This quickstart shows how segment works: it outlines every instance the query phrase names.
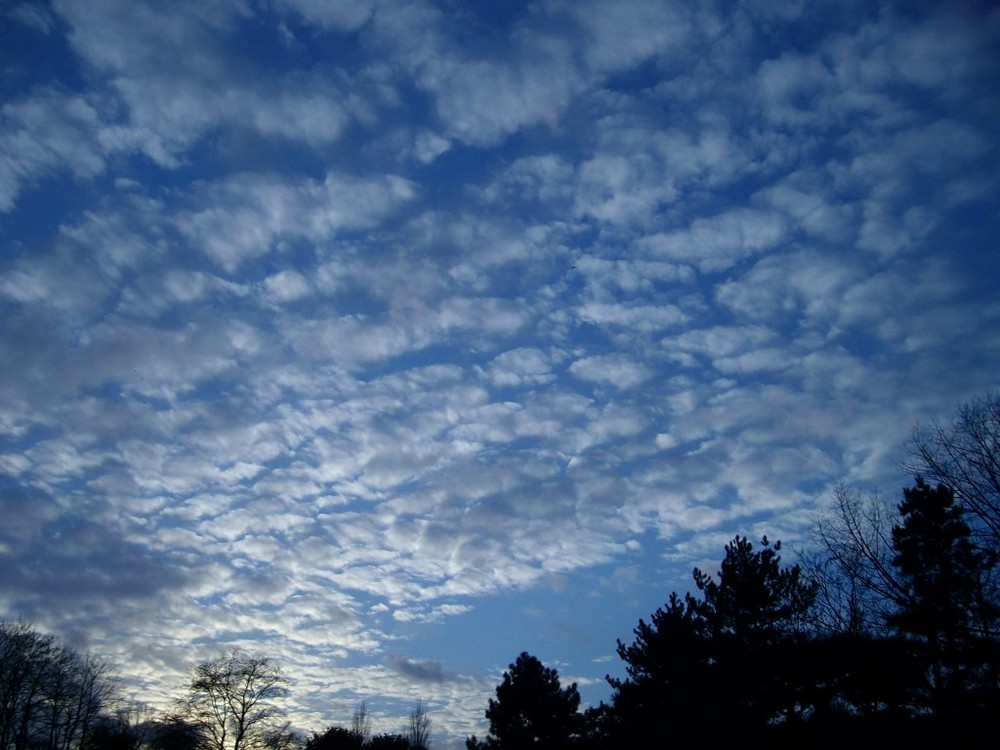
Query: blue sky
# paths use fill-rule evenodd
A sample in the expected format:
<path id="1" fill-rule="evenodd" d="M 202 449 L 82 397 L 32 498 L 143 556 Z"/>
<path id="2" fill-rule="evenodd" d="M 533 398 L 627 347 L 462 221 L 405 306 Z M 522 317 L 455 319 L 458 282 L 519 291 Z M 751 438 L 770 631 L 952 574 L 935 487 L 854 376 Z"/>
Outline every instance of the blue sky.
<path id="1" fill-rule="evenodd" d="M 998 386 L 1000 15 L 989 2 L 514 2 L 13 0 L 0 9 L 0 410 L 0 615 L 18 616 L 116 662 L 135 696 L 164 706 L 195 662 L 233 645 L 273 654 L 296 681 L 289 713 L 302 729 L 348 722 L 355 701 L 366 699 L 378 731 L 397 731 L 415 699 L 426 701 L 442 749 L 486 728 L 482 713 L 504 667 L 525 649 L 580 684 L 586 703 L 608 698 L 604 674 L 621 672 L 613 646 L 675 590 L 688 589 L 693 565 L 714 569 L 732 535 L 770 536 L 798 549 L 837 483 L 894 493 L 908 480 L 898 467 L 913 424 L 952 416 L 957 404 Z"/>

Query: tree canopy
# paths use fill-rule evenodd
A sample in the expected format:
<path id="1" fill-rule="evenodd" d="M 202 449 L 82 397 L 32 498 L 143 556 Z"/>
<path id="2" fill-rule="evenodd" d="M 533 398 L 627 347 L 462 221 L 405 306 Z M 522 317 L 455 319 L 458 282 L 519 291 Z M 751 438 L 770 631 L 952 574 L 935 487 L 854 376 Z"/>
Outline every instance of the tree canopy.
<path id="1" fill-rule="evenodd" d="M 540 750 L 560 750 L 569 746 L 579 733 L 581 717 L 578 712 L 580 697 L 575 683 L 562 689 L 556 670 L 546 667 L 535 657 L 523 651 L 504 674 L 502 683 L 496 688 L 496 699 L 490 699 L 486 715 L 490 725 L 489 735 L 482 743 L 472 736 L 467 743 L 468 749 L 491 748 L 506 750 L 533 748 Z"/>
<path id="2" fill-rule="evenodd" d="M 932 487 L 918 476 L 915 487 L 904 489 L 904 499 L 898 507 L 902 522 L 891 530 L 895 554 L 893 564 L 900 572 L 906 590 L 889 622 L 904 635 L 917 639 L 920 645 L 919 654 L 927 662 L 930 684 L 931 708 L 940 713 L 966 705 L 983 666 L 979 661 L 989 654 L 983 650 L 989 626 L 984 630 L 982 625 L 995 619 L 995 608 L 983 597 L 982 584 L 988 567 L 985 556 L 972 545 L 970 527 L 964 521 L 965 510 L 956 504 L 953 491 L 944 485 Z"/>
<path id="3" fill-rule="evenodd" d="M 772 546 L 765 537 L 758 550 L 744 537 L 737 537 L 728 544 L 716 578 L 696 568 L 692 577 L 702 597 L 672 593 L 665 608 L 658 609 L 648 623 L 640 619 L 632 645 L 618 642 L 618 654 L 626 664 L 628 679 L 610 679 L 617 718 L 616 730 L 622 743 L 635 743 L 666 719 L 680 736 L 696 736 L 719 710 L 725 710 L 729 727 L 739 733 L 776 721 L 794 709 L 779 668 L 799 624 L 815 598 L 815 585 L 802 579 L 800 566 L 780 566 L 780 541 Z"/>

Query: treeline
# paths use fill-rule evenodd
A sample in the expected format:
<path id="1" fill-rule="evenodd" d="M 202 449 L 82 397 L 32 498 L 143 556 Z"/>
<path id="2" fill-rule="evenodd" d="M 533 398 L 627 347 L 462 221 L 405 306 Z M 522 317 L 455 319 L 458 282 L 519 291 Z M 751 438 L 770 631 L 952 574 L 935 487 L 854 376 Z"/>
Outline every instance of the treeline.
<path id="1" fill-rule="evenodd" d="M 63 645 L 53 636 L 39 633 L 25 623 L 0 621 L 0 748 L 19 750 L 33 748 L 52 750 L 72 750 L 85 747 L 118 718 L 109 710 L 115 702 L 117 683 L 107 664 L 91 656 L 83 656 Z"/>
<path id="2" fill-rule="evenodd" d="M 370 717 L 363 702 L 355 710 L 350 727 L 332 726 L 307 738 L 291 728 L 280 705 L 287 694 L 288 681 L 280 667 L 266 657 L 235 649 L 196 666 L 185 690 L 168 711 L 159 713 L 124 698 L 117 678 L 107 663 L 91 656 L 84 656 L 25 623 L 0 620 L 0 750 L 426 750 L 429 744 L 430 718 L 422 703 L 413 706 L 405 730 L 399 733 L 372 734 Z"/>
<path id="3" fill-rule="evenodd" d="M 728 546 L 715 576 L 694 569 L 692 593 L 671 593 L 665 605 L 635 627 L 632 640 L 616 644 L 627 677 L 609 678 L 610 702 L 581 711 L 577 685 L 561 686 L 557 672 L 525 652 L 510 665 L 487 708 L 488 736 L 466 740 L 468 750 L 594 750 L 659 747 L 667 743 L 767 742 L 772 746 L 839 747 L 850 741 L 966 745 L 1000 728 L 1000 593 L 996 584 L 1000 551 L 1000 397 L 963 405 L 954 424 L 917 431 L 911 444 L 914 481 L 897 504 L 839 489 L 833 512 L 817 524 L 815 551 L 794 566 L 782 565 L 780 543 L 736 537 Z M 418 703 L 401 733 L 373 735 L 365 704 L 359 704 L 349 727 L 332 726 L 307 738 L 292 730 L 280 709 L 289 684 L 280 667 L 267 658 L 234 649 L 196 666 L 183 694 L 164 715 L 123 700 L 115 674 L 104 661 L 77 653 L 25 623 L 0 620 L 0 750 L 423 750 L 429 746 L 430 718 Z"/>
<path id="4" fill-rule="evenodd" d="M 491 730 L 483 741 L 473 736 L 466 743 L 469 750 L 530 747 L 548 750 L 662 747 L 669 743 L 758 745 L 839 748 L 850 742 L 966 746 L 995 735 L 1000 726 L 1000 601 L 996 579 L 1000 550 L 1000 399 L 991 397 L 962 406 L 955 424 L 916 430 L 910 448 L 915 481 L 895 506 L 877 495 L 865 498 L 844 488 L 837 490 L 834 512 L 816 525 L 816 551 L 797 565 L 781 566 L 780 545 L 763 538 L 757 548 L 744 536 L 727 544 L 720 568 L 714 577 L 695 568 L 693 593 L 671 594 L 665 606 L 636 626 L 631 643 L 617 643 L 628 676 L 609 679 L 611 702 L 580 712 L 577 686 L 562 687 L 556 673 L 525 652 L 510 666 L 485 712 Z"/>
<path id="5" fill-rule="evenodd" d="M 975 554 L 949 488 L 917 482 L 901 502 L 902 523 L 892 529 L 895 571 L 902 596 L 880 632 L 830 629 L 831 623 L 816 619 L 816 600 L 826 581 L 812 577 L 801 565 L 782 567 L 778 544 L 764 538 L 757 548 L 743 536 L 730 542 L 716 577 L 694 570 L 697 595 L 672 593 L 666 605 L 638 624 L 631 643 L 618 642 L 617 653 L 626 666 L 627 678 L 607 678 L 612 690 L 611 702 L 582 712 L 576 684 L 561 687 L 557 672 L 525 652 L 510 666 L 485 712 L 491 730 L 484 741 L 473 736 L 466 741 L 467 750 L 538 748 L 546 750 L 610 750 L 614 748 L 659 748 L 670 742 L 715 746 L 740 742 L 750 746 L 840 748 L 850 741 L 907 743 L 920 747 L 943 743 L 963 747 L 1000 728 L 1000 691 L 996 605 L 986 600 L 980 584 L 988 573 L 986 557 Z"/>

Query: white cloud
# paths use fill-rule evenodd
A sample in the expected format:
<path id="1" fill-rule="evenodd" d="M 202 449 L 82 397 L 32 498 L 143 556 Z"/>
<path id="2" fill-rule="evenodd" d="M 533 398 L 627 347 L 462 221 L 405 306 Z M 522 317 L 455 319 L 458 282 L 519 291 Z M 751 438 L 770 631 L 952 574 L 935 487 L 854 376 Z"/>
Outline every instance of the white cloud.
<path id="1" fill-rule="evenodd" d="M 493 55 L 472 45 L 463 50 L 444 35 L 444 19 L 439 11 L 422 3 L 408 3 L 379 10 L 374 17 L 373 26 L 376 36 L 406 69 L 419 86 L 431 96 L 444 134 L 465 143 L 481 146 L 495 145 L 504 137 L 525 128 L 541 124 L 555 126 L 559 116 L 585 84 L 579 78 L 571 47 L 562 36 L 538 32 L 526 27 L 511 31 L 503 40 L 505 56 Z"/>
<path id="2" fill-rule="evenodd" d="M 805 323 L 825 328 L 838 313 L 842 296 L 851 285 L 861 279 L 866 265 L 851 259 L 843 260 L 808 251 L 784 255 L 772 255 L 761 260 L 742 276 L 738 276 L 718 286 L 716 294 L 719 302 L 744 315 L 751 320 L 763 322 L 775 321 L 802 312 L 806 313 Z"/>
<path id="3" fill-rule="evenodd" d="M 434 66 L 423 78 L 425 85 L 436 94 L 438 113 L 448 132 L 467 143 L 478 145 L 494 145 L 503 137 L 524 127 L 539 124 L 553 125 L 578 88 L 569 49 L 548 41 L 543 45 L 530 44 L 516 54 L 517 64 L 475 60 L 455 60 Z"/>
<path id="4" fill-rule="evenodd" d="M 355 31 L 370 19 L 374 11 L 376 3 L 372 1 L 353 2 L 344 4 L 323 2 L 325 0 L 279 0 L 278 5 L 293 10 L 301 15 L 304 19 L 320 25 L 325 28 L 345 32 Z"/>
<path id="5" fill-rule="evenodd" d="M 687 331 L 671 339 L 665 339 L 663 343 L 668 346 L 675 346 L 686 351 L 692 351 L 714 357 L 725 357 L 743 353 L 751 349 L 756 349 L 776 338 L 776 334 L 768 328 L 761 326 L 715 326 L 709 329 L 695 329 Z"/>
<path id="6" fill-rule="evenodd" d="M 735 373 L 743 374 L 756 372 L 777 371 L 786 369 L 794 364 L 796 360 L 789 351 L 773 348 L 769 349 L 765 348 L 756 350 L 734 357 L 720 358 L 714 361 L 715 367 L 725 374 L 731 375 Z"/>
<path id="7" fill-rule="evenodd" d="M 634 305 L 599 303 L 588 303 L 578 308 L 578 314 L 581 320 L 600 326 L 625 328 L 637 332 L 654 332 L 676 327 L 687 321 L 687 317 L 678 307 L 671 305 L 654 306 L 650 305 Z"/>
<path id="8" fill-rule="evenodd" d="M 823 59 L 816 55 L 808 56 L 791 53 L 775 59 L 764 60 L 757 72 L 755 83 L 766 117 L 779 125 L 792 128 L 814 125 L 823 117 L 833 117 L 838 119 L 845 114 L 828 105 L 827 99 L 836 85 L 835 75 Z"/>
<path id="9" fill-rule="evenodd" d="M 652 214 L 660 203 L 672 203 L 678 194 L 669 174 L 655 157 L 641 152 L 637 155 L 623 156 L 609 153 L 597 155 L 580 166 L 573 213 L 580 217 L 586 217 L 614 224 L 635 221 L 641 222 Z"/>
<path id="10" fill-rule="evenodd" d="M 565 202 L 572 197 L 575 181 L 575 170 L 573 165 L 555 153 L 541 156 L 525 157 L 517 160 L 498 177 L 484 192 L 485 199 L 492 203 L 511 197 L 529 204 L 536 203 L 548 204 Z"/>
<path id="11" fill-rule="evenodd" d="M 446 332 L 459 331 L 475 332 L 479 334 L 496 334 L 509 337 L 514 334 L 525 324 L 529 311 L 515 301 L 493 298 L 454 298 L 447 301 L 436 313 L 436 324 Z"/>
<path id="12" fill-rule="evenodd" d="M 613 354 L 609 355 L 597 355 L 583 358 L 576 361 L 570 366 L 570 372 L 577 377 L 587 381 L 610 384 L 622 389 L 629 389 L 641 384 L 653 376 L 653 371 L 643 364 L 625 355 Z"/>
<path id="13" fill-rule="evenodd" d="M 493 359 L 489 369 L 492 382 L 499 387 L 510 386 L 537 385 L 551 382 L 555 377 L 549 355 L 539 349 L 531 348 L 518 348 L 504 352 Z"/>
<path id="14" fill-rule="evenodd" d="M 338 231 L 369 227 L 414 196 L 414 186 L 406 180 L 392 176 L 371 178 L 362 180 L 329 174 L 323 182 L 305 180 L 297 182 L 257 175 L 240 175 L 220 184 L 207 186 L 202 194 L 192 201 L 211 206 L 180 213 L 176 219 L 178 228 L 190 242 L 208 255 L 226 271 L 235 271 L 245 261 L 280 249 L 279 242 L 287 238 L 305 238 L 317 242 L 329 239 Z"/>
<path id="15" fill-rule="evenodd" d="M 5 11 L 7 16 L 42 34 L 48 34 L 53 30 L 54 20 L 49 10 L 37 4 L 22 2 Z"/>
<path id="16" fill-rule="evenodd" d="M 268 277 L 264 282 L 268 292 L 277 302 L 288 302 L 298 300 L 309 295 L 312 290 L 308 280 L 301 274 L 295 271 L 285 270 Z"/>
<path id="17" fill-rule="evenodd" d="M 4 104 L 0 109 L 0 210 L 9 213 L 21 191 L 45 178 L 68 172 L 79 180 L 92 179 L 104 171 L 106 156 L 94 133 L 99 120 L 98 112 L 84 97 L 66 95 L 50 88 L 34 91 L 29 97 Z"/>
<path id="18" fill-rule="evenodd" d="M 794 229 L 800 229 L 810 236 L 822 241 L 833 242 L 848 240 L 853 234 L 857 219 L 857 208 L 834 197 L 830 186 L 823 183 L 822 179 L 806 173 L 791 174 L 787 179 L 760 193 L 758 197 L 768 204 L 788 216 Z"/>
<path id="19" fill-rule="evenodd" d="M 321 146 L 336 141 L 349 123 L 350 113 L 346 111 L 343 102 L 343 92 L 320 81 L 311 84 L 283 87 L 278 95 L 268 91 L 262 93 L 238 92 L 227 100 L 222 112 L 237 122 L 243 122 L 248 113 L 256 129 L 264 136 L 276 136 L 301 141 L 312 146 Z"/>
<path id="20" fill-rule="evenodd" d="M 610 6 L 599 2 L 582 2 L 560 3 L 561 9 L 575 17 L 585 29 L 585 35 L 581 44 L 587 64 L 597 72 L 615 72 L 627 69 L 652 57 L 665 58 L 671 61 L 682 59 L 690 48 L 695 27 L 684 8 L 677 5 L 645 0 L 630 0 Z"/>
<path id="21" fill-rule="evenodd" d="M 265 137 L 276 136 L 318 147 L 335 142 L 354 118 L 366 116 L 360 101 L 346 95 L 335 78 L 317 77 L 306 71 L 275 77 L 260 66 L 246 50 L 232 43 L 228 35 L 255 12 L 243 3 L 185 3 L 168 11 L 143 4 L 124 6 L 111 0 L 84 3 L 62 0 L 55 7 L 72 29 L 70 38 L 76 51 L 95 69 L 109 76 L 112 90 L 119 96 L 124 109 L 122 116 L 102 124 L 99 137 L 109 150 L 141 150 L 163 167 L 176 168 L 184 161 L 184 151 L 215 128 L 249 129 Z M 302 2 L 297 9 L 309 20 L 320 15 L 322 23 L 354 29 L 370 12 L 353 4 L 349 12 L 319 12 L 318 5 Z"/>
<path id="22" fill-rule="evenodd" d="M 451 144 L 449 140 L 431 131 L 423 130 L 415 134 L 414 145 L 414 152 L 417 159 L 422 163 L 426 164 L 432 162 L 439 156 L 447 152 L 451 148 Z"/>
<path id="23" fill-rule="evenodd" d="M 758 211 L 736 210 L 709 218 L 697 218 L 687 230 L 643 238 L 643 245 L 648 248 L 658 257 L 696 265 L 704 272 L 720 272 L 747 258 L 780 245 L 786 234 L 784 223 L 779 216 Z"/>

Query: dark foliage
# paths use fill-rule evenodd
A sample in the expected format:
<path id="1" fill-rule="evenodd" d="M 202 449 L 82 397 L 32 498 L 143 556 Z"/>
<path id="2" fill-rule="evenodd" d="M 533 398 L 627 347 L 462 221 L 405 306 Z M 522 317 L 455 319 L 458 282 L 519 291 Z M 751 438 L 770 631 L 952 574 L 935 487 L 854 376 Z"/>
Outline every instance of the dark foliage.
<path id="1" fill-rule="evenodd" d="M 322 734 L 314 734 L 306 743 L 305 750 L 360 750 L 365 747 L 365 738 L 358 731 L 336 726 L 331 726 Z"/>
<path id="2" fill-rule="evenodd" d="M 727 545 L 717 579 L 696 569 L 693 575 L 701 596 L 671 594 L 666 607 L 656 611 L 648 624 L 641 619 L 631 646 L 618 642 L 618 654 L 626 664 L 628 679 L 612 679 L 614 718 L 608 724 L 618 744 L 636 744 L 667 722 L 676 736 L 691 739 L 703 736 L 707 726 L 713 726 L 720 735 L 747 736 L 773 724 L 798 718 L 804 710 L 803 692 L 791 677 L 798 664 L 798 653 L 802 640 L 797 627 L 815 597 L 815 585 L 802 579 L 800 567 L 781 568 L 778 543 L 772 547 L 765 537 L 757 551 L 747 539 L 738 537 Z M 721 712 L 727 717 L 723 724 L 716 721 Z"/>
<path id="3" fill-rule="evenodd" d="M 474 736 L 467 741 L 468 750 L 479 748 L 515 749 L 532 747 L 541 750 L 559 750 L 570 746 L 578 736 L 581 728 L 581 717 L 578 712 L 580 697 L 575 684 L 561 688 L 556 670 L 544 667 L 537 658 L 522 652 L 504 675 L 503 681 L 496 689 L 496 699 L 490 699 L 486 717 L 490 723 L 490 732 L 485 741 L 478 741 Z"/>
<path id="4" fill-rule="evenodd" d="M 314 733 L 304 744 L 305 750 L 416 750 L 409 737 L 402 734 L 390 733 L 381 733 L 366 738 L 364 730 L 359 729 L 356 720 L 351 728 L 331 726 L 321 734 Z M 367 713 L 362 711 L 361 717 L 367 719 Z M 357 719 L 359 715 L 357 711 L 354 718 Z M 365 726 L 366 721 L 360 723 Z"/>
<path id="5" fill-rule="evenodd" d="M 916 656 L 926 665 L 928 681 L 928 707 L 936 713 L 965 713 L 973 706 L 996 697 L 995 663 L 991 659 L 989 631 L 982 622 L 995 620 L 995 615 L 983 595 L 982 584 L 988 573 L 987 556 L 973 546 L 970 527 L 964 522 L 964 509 L 956 505 L 953 492 L 943 485 L 932 487 L 918 477 L 914 488 L 904 489 L 904 500 L 898 507 L 903 522 L 892 529 L 893 547 L 896 553 L 893 561 L 905 585 L 905 596 L 888 622 L 913 642 Z"/>
<path id="6" fill-rule="evenodd" d="M 698 732 L 710 715 L 717 679 L 713 664 L 712 646 L 706 623 L 697 613 L 695 600 L 689 595 L 682 599 L 673 592 L 666 606 L 654 612 L 649 623 L 641 619 L 634 631 L 635 639 L 630 646 L 618 641 L 617 654 L 625 662 L 628 680 L 608 679 L 614 691 L 613 702 L 614 710 L 606 725 L 621 742 L 633 742 L 662 726 L 662 721 L 667 718 L 677 736 L 688 737 Z"/>
<path id="7" fill-rule="evenodd" d="M 411 746 L 410 741 L 407 737 L 399 734 L 377 734 L 370 739 L 366 746 L 370 750 L 410 750 Z"/>
<path id="8" fill-rule="evenodd" d="M 198 750 L 205 745 L 205 738 L 200 727 L 177 714 L 167 716 L 155 723 L 152 732 L 152 739 L 149 746 L 154 750 Z"/>
<path id="9" fill-rule="evenodd" d="M 740 644 L 766 645 L 777 642 L 785 635 L 798 630 L 816 595 L 815 583 L 803 581 L 800 567 L 782 568 L 780 564 L 780 541 L 772 546 L 764 536 L 760 550 L 755 550 L 746 537 L 738 537 L 725 547 L 725 555 L 716 579 L 697 569 L 693 573 L 696 585 L 703 594 L 702 602 L 693 601 L 696 610 L 709 626 L 713 638 L 730 638 Z"/>
<path id="10" fill-rule="evenodd" d="M 139 750 L 141 746 L 141 738 L 137 737 L 130 727 L 123 723 L 112 719 L 108 719 L 98 723 L 91 735 L 88 746 L 88 750 Z"/>

